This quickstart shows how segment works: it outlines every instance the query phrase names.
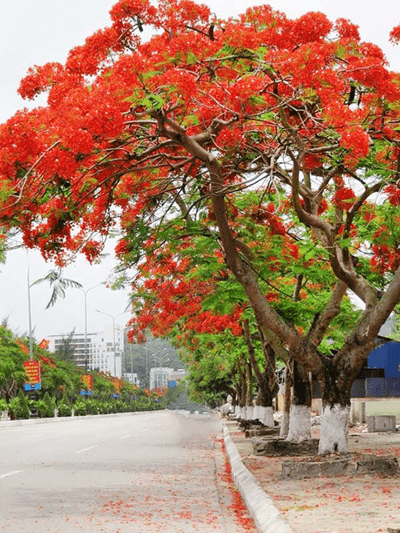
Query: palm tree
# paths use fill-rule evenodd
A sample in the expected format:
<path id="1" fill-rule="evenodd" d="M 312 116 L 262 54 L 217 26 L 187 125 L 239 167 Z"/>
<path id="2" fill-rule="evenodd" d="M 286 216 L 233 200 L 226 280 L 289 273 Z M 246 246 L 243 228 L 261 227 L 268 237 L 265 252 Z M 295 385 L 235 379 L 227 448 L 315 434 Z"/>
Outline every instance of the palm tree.
<path id="1" fill-rule="evenodd" d="M 71 287 L 76 288 L 82 289 L 83 287 L 79 282 L 69 279 L 63 277 L 61 267 L 57 270 L 50 270 L 47 275 L 33 282 L 31 286 L 44 282 L 49 282 L 53 290 L 51 297 L 46 307 L 46 309 L 53 306 L 56 302 L 59 297 L 65 298 L 66 294 L 66 289 Z"/>

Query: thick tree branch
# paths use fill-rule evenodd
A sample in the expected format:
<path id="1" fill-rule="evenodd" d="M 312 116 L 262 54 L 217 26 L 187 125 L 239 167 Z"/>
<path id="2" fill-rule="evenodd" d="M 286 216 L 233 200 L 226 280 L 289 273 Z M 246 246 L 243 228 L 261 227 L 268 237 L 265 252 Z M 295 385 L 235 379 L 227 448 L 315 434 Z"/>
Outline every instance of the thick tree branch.
<path id="1" fill-rule="evenodd" d="M 340 306 L 347 289 L 347 285 L 343 281 L 339 281 L 334 288 L 330 299 L 324 309 L 319 315 L 315 323 L 308 333 L 308 341 L 316 347 L 318 347 L 332 321 L 340 312 Z"/>

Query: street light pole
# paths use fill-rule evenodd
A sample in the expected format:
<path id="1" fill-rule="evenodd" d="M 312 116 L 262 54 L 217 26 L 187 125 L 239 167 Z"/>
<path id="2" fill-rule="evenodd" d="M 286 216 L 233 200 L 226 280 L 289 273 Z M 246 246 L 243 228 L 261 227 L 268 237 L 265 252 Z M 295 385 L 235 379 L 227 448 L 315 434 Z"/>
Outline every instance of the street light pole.
<path id="1" fill-rule="evenodd" d="M 157 365 L 157 355 L 169 350 L 168 346 L 163 348 L 164 349 L 159 350 L 151 355 L 152 355 L 154 359 L 154 364 L 157 366 L 154 368 L 158 368 Z M 157 388 L 157 382 L 159 386 L 159 374 L 155 369 L 155 377 L 154 375 L 155 381 L 155 388 Z M 160 356 L 158 361 L 161 366 L 162 362 L 167 361 L 170 357 L 168 354 L 164 360 L 161 356 Z M 149 389 L 150 387 L 150 373 L 149 375 Z"/>
<path id="2" fill-rule="evenodd" d="M 28 310 L 29 332 L 29 352 L 31 362 L 33 359 L 33 347 L 32 328 L 32 321 L 31 300 L 31 295 L 30 291 L 31 287 L 30 280 L 29 266 L 28 268 L 27 278 L 28 292 Z"/>
<path id="3" fill-rule="evenodd" d="M 114 316 L 108 313 L 96 309 L 96 312 L 109 316 L 112 320 L 113 324 L 113 342 L 114 362 L 114 376 L 117 377 L 116 364 L 116 352 L 115 333 L 115 321 L 117 317 L 122 315 L 126 313 L 120 313 Z M 122 360 L 121 362 L 121 375 L 122 373 Z"/>
<path id="4" fill-rule="evenodd" d="M 79 289 L 84 293 L 84 344 L 85 348 L 84 349 L 85 360 L 86 374 L 88 371 L 88 359 L 87 338 L 87 294 L 93 289 L 100 286 L 101 284 L 102 286 L 104 282 L 102 282 L 85 290 L 82 288 Z"/>

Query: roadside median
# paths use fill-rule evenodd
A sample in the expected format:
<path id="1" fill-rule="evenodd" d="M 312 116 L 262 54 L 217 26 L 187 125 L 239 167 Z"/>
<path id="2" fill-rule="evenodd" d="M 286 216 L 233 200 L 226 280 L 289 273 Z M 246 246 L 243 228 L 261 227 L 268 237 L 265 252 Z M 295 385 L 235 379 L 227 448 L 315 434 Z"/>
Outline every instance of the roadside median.
<path id="1" fill-rule="evenodd" d="M 243 499 L 259 533 L 292 533 L 292 529 L 289 527 L 288 523 L 283 520 L 278 510 L 275 506 L 272 499 L 265 493 L 256 479 L 244 465 L 239 452 L 231 437 L 227 423 L 223 423 L 223 431 L 226 450 L 231 466 L 233 479 Z"/>

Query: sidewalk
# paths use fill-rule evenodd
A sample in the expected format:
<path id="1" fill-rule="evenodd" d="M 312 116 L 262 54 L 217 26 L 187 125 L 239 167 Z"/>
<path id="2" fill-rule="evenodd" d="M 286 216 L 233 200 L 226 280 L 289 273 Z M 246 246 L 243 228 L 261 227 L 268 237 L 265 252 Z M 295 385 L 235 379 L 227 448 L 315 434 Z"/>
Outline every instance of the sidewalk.
<path id="1" fill-rule="evenodd" d="M 283 461 L 294 458 L 284 457 L 253 456 L 252 438 L 247 438 L 239 429 L 237 422 L 231 419 L 224 419 L 224 435 L 235 481 L 260 533 L 386 533 L 391 529 L 395 531 L 400 530 L 400 476 L 386 477 L 380 472 L 356 475 L 343 475 L 297 480 L 282 479 L 281 472 Z M 353 454 L 371 454 L 377 456 L 395 456 L 400 462 L 400 433 L 367 433 L 365 427 L 350 429 L 349 446 Z M 313 438 L 319 438 L 319 428 L 313 428 Z"/>

